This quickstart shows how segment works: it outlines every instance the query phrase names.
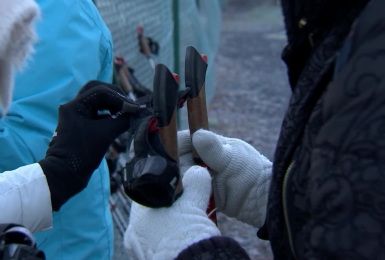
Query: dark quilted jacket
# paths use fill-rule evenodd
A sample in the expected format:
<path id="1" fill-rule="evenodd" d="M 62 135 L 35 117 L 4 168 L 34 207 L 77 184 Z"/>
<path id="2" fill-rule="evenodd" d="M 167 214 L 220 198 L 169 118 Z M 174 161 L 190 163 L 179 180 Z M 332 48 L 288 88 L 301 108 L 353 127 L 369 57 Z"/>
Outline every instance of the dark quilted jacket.
<path id="1" fill-rule="evenodd" d="M 339 15 L 333 18 L 333 12 L 329 13 L 334 26 L 317 29 L 305 49 L 309 51 L 309 58 L 301 65 L 295 62 L 296 53 L 301 52 L 301 43 L 290 41 L 284 57 L 288 65 L 293 92 L 289 107 L 283 123 L 274 161 L 273 178 L 269 196 L 267 223 L 264 230 L 259 232 L 268 236 L 276 259 L 385 259 L 385 9 L 385 0 L 372 0 L 367 5 L 365 1 L 353 1 L 350 9 L 345 7 Z M 313 29 L 308 27 L 306 34 L 312 33 Z"/>

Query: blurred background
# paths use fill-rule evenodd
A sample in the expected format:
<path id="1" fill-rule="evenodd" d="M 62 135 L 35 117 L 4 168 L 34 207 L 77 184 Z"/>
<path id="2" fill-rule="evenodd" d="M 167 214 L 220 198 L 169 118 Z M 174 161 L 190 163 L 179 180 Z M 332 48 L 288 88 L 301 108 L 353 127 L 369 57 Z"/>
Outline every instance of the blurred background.
<path id="1" fill-rule="evenodd" d="M 125 62 L 142 86 L 151 89 L 154 72 L 153 63 L 163 63 L 180 75 L 183 89 L 184 61 L 186 47 L 192 45 L 208 56 L 208 67 L 206 86 L 210 129 L 225 136 L 240 138 L 251 144 L 268 158 L 272 159 L 281 123 L 288 101 L 290 93 L 285 68 L 280 58 L 281 51 L 286 41 L 280 7 L 277 0 L 94 0 L 113 35 L 115 55 L 124 58 Z M 257 229 L 219 214 L 219 225 L 223 234 L 230 236 L 239 241 L 253 259 L 272 259 L 268 243 L 260 240 L 256 236 Z M 111 196 L 111 206 L 116 226 L 115 239 L 115 259 L 128 259 L 122 245 L 122 231 L 127 223 L 129 206 L 124 205 L 126 198 L 116 193 Z M 145 36 L 151 48 L 151 54 L 143 53 L 137 39 Z M 179 119 L 180 129 L 186 129 L 186 111 L 182 109 Z"/>

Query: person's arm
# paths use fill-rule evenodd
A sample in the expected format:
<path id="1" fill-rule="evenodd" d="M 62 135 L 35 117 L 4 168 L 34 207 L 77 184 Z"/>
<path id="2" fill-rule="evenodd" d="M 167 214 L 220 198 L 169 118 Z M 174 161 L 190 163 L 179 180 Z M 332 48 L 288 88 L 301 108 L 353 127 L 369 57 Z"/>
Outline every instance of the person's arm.
<path id="1" fill-rule="evenodd" d="M 52 211 L 50 193 L 46 178 L 39 164 L 35 163 L 30 165 L 24 166 L 12 171 L 7 171 L 0 174 L 0 206 L 1 210 L 0 219 L 0 223 L 17 223 L 24 226 L 33 232 L 45 229 L 51 227 L 52 223 Z"/>
<path id="2" fill-rule="evenodd" d="M 124 243 L 128 251 L 129 256 L 138 259 L 239 259 L 250 259 L 245 251 L 235 240 L 220 235 L 220 232 L 212 220 L 209 219 L 206 212 L 211 191 L 211 178 L 207 169 L 197 166 L 192 166 L 184 173 L 183 180 L 184 191 L 171 207 L 156 208 L 156 209 L 145 207 L 133 202 L 131 208 L 129 225 L 126 231 L 124 239 Z"/>
<path id="3" fill-rule="evenodd" d="M 75 99 L 59 108 L 59 123 L 48 149 L 45 158 L 38 163 L 25 166 L 12 171 L 7 171 L 0 174 L 0 207 L 2 211 L 0 217 L 0 223 L 11 223 L 20 224 L 33 231 L 38 231 L 51 225 L 51 220 L 52 209 L 57 211 L 67 201 L 86 187 L 94 171 L 99 165 L 112 141 L 122 133 L 128 130 L 135 115 L 140 109 L 138 105 L 127 99 L 112 86 L 97 82 L 91 82 L 86 85 Z M 114 116 L 98 115 L 99 110 L 107 110 Z"/>
<path id="4" fill-rule="evenodd" d="M 359 21 L 353 33 L 351 55 L 334 80 L 329 86 L 324 100 L 323 107 L 324 124 L 316 137 L 311 157 L 311 162 L 308 195 L 310 217 L 301 230 L 295 243 L 297 258 L 302 259 L 384 259 L 385 251 L 383 235 L 385 231 L 385 116 L 385 33 L 383 10 L 385 5 L 383 1 L 374 1 L 369 12 L 365 12 Z"/>

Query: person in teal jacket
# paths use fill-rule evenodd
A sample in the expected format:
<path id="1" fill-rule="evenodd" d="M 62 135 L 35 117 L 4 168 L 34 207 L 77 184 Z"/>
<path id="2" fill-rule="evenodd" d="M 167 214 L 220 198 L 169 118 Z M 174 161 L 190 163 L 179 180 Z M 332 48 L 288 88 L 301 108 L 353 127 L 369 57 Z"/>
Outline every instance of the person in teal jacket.
<path id="1" fill-rule="evenodd" d="M 110 82 L 112 78 L 112 40 L 109 32 L 92 1 L 88 0 L 36 0 L 42 11 L 42 17 L 37 28 L 39 40 L 34 56 L 22 73 L 16 77 L 14 97 L 8 113 L 0 122 L 0 172 L 16 168 L 20 166 L 36 162 L 44 158 L 47 147 L 57 124 L 58 112 L 59 105 L 64 104 L 75 97 L 81 86 L 91 80 Z M 104 160 L 92 177 L 86 189 L 68 201 L 53 217 L 53 229 L 38 233 L 38 246 L 45 252 L 48 259 L 112 259 L 113 232 L 112 223 L 109 207 L 109 178 L 106 164 Z"/>

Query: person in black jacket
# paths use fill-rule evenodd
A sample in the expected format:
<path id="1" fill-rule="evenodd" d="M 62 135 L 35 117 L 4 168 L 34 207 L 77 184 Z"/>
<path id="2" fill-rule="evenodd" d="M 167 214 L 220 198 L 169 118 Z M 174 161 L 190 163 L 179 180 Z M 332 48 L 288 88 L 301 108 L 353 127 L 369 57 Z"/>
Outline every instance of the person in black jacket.
<path id="1" fill-rule="evenodd" d="M 385 259 L 385 103 L 385 2 L 381 0 L 354 0 L 350 1 L 312 0 L 282 1 L 288 44 L 283 53 L 283 59 L 287 64 L 292 96 L 283 123 L 274 159 L 272 164 L 252 147 L 241 140 L 223 137 L 201 129 L 193 135 L 192 144 L 188 139 L 188 132 L 179 132 L 181 162 L 184 169 L 193 164 L 190 153 L 192 145 L 213 173 L 213 189 L 218 209 L 226 214 L 259 227 L 258 237 L 270 240 L 275 259 Z M 131 253 L 141 258 L 184 259 L 248 259 L 247 253 L 233 240 L 218 235 L 219 231 L 204 222 L 206 204 L 194 207 L 193 202 L 181 196 L 181 202 L 167 209 L 149 209 L 134 204 L 125 242 Z M 162 215 L 162 226 L 151 231 L 143 227 Z M 198 200 L 207 202 L 208 196 L 203 197 L 201 189 L 196 192 Z M 208 234 L 192 239 L 204 228 L 212 230 Z M 186 180 L 186 192 L 191 193 L 193 180 Z M 205 169 L 194 166 L 194 171 L 207 174 Z M 159 250 L 169 253 L 157 256 Z"/>

